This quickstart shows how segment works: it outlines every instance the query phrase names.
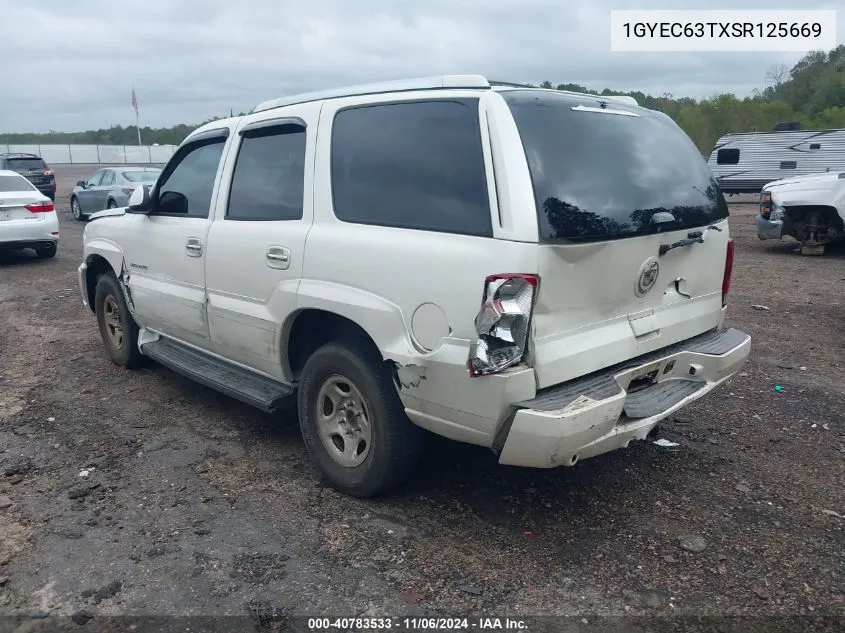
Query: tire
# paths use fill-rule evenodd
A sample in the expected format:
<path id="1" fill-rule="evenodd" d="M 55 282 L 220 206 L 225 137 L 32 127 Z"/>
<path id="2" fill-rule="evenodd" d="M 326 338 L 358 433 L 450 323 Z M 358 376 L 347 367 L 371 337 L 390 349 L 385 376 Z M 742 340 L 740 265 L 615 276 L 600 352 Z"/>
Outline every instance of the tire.
<path id="1" fill-rule="evenodd" d="M 382 494 L 404 482 L 416 468 L 423 448 L 424 432 L 407 418 L 394 384 L 390 366 L 382 361 L 370 341 L 355 338 L 336 341 L 326 344 L 311 355 L 303 368 L 298 393 L 298 401 L 300 428 L 308 452 L 323 478 L 333 487 L 352 496 L 364 498 Z M 340 415 L 345 405 L 326 407 L 326 394 L 343 397 L 341 383 L 346 383 L 350 401 L 360 401 L 365 423 L 355 413 Z M 345 438 L 338 432 L 331 438 L 325 438 L 333 426 L 352 434 Z M 364 449 L 357 443 L 360 435 L 366 435 L 369 428 L 369 440 Z M 346 427 L 326 420 L 345 419 Z M 348 446 L 357 446 L 357 451 L 342 450 Z"/>
<path id="2" fill-rule="evenodd" d="M 70 199 L 71 213 L 74 218 L 79 221 L 85 221 L 85 216 L 82 212 L 81 206 L 77 198 L 74 196 Z"/>
<path id="3" fill-rule="evenodd" d="M 57 245 L 53 241 L 48 244 L 44 244 L 35 247 L 35 254 L 41 259 L 50 259 L 56 256 L 56 252 L 58 249 Z"/>
<path id="4" fill-rule="evenodd" d="M 114 200 L 110 199 L 109 198 L 107 205 L 107 209 L 112 209 L 117 208 L 117 206 Z"/>
<path id="5" fill-rule="evenodd" d="M 138 349 L 138 327 L 130 313 L 121 288 L 115 276 L 111 271 L 100 276 L 96 285 L 94 302 L 99 331 L 108 355 L 115 364 L 128 369 L 140 366 L 144 358 Z"/>

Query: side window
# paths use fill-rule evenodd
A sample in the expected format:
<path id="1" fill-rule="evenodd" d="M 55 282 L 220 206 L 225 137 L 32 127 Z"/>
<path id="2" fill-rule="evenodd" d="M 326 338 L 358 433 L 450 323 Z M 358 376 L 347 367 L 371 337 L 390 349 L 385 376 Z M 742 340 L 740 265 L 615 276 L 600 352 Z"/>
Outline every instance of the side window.
<path id="1" fill-rule="evenodd" d="M 177 215 L 199 218 L 208 218 L 212 194 L 217 172 L 225 141 L 222 136 L 192 144 L 177 160 L 175 167 L 169 167 L 158 189 L 156 208 L 156 214 Z"/>
<path id="2" fill-rule="evenodd" d="M 236 161 L 230 193 L 226 218 L 230 220 L 246 220 L 265 221 L 295 220 L 303 218 L 303 205 L 306 139 L 306 129 L 299 125 L 287 124 L 244 131 Z"/>
<path id="3" fill-rule="evenodd" d="M 101 186 L 109 186 L 113 184 L 115 179 L 114 172 L 110 171 L 105 171 L 101 182 Z"/>
<path id="4" fill-rule="evenodd" d="M 738 164 L 739 162 L 740 150 L 737 148 L 726 148 L 717 150 L 717 164 Z"/>
<path id="5" fill-rule="evenodd" d="M 394 103 L 352 108 L 339 111 L 334 119 L 331 152 L 331 175 L 335 215 L 342 221 L 375 225 L 483 236 L 492 236 L 492 226 L 477 110 L 478 99 L 460 99 Z"/>
<path id="6" fill-rule="evenodd" d="M 92 175 L 86 182 L 86 187 L 94 187 L 99 185 L 103 176 L 104 172 L 103 170 L 99 170 Z"/>

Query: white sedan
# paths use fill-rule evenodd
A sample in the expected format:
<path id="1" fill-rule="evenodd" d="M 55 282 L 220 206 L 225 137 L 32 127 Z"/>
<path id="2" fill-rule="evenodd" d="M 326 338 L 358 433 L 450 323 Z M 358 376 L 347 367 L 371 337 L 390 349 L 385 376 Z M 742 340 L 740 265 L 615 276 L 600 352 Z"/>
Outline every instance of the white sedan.
<path id="1" fill-rule="evenodd" d="M 40 258 L 50 258 L 55 256 L 59 239 L 59 227 L 58 218 L 52 201 L 42 193 L 25 178 L 14 171 L 0 170 L 0 249 L 19 249 L 32 248 Z"/>

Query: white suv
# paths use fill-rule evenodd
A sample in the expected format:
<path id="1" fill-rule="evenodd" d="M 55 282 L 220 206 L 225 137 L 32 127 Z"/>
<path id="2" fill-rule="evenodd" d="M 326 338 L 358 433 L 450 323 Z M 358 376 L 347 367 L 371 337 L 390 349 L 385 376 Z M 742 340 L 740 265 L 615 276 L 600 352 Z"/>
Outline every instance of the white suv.
<path id="1" fill-rule="evenodd" d="M 107 352 L 115 363 L 131 368 L 147 357 L 268 412 L 296 404 L 305 444 L 322 475 L 337 488 L 359 497 L 381 493 L 411 473 L 423 448 L 424 430 L 493 449 L 500 463 L 542 468 L 566 466 L 645 438 L 661 419 L 713 389 L 740 368 L 751 350 L 749 336 L 722 326 L 733 258 L 725 200 L 696 147 L 667 116 L 631 104 L 629 100 L 497 84 L 473 74 L 391 82 L 289 97 L 261 104 L 251 114 L 207 123 L 184 140 L 152 190 L 136 189 L 127 208 L 99 212 L 86 227 L 79 281 L 84 302 L 95 313 Z"/>

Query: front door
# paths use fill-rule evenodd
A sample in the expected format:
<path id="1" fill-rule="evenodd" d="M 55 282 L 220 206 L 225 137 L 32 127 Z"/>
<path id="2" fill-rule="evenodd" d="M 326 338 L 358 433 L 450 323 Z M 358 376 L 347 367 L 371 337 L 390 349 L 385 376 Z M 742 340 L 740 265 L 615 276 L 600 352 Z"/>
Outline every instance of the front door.
<path id="1" fill-rule="evenodd" d="M 129 275 L 128 284 L 138 322 L 145 327 L 187 343 L 204 348 L 208 348 L 208 327 L 205 309 L 205 289 L 206 239 L 211 221 L 210 212 L 216 190 L 216 178 L 226 139 L 226 135 L 218 134 L 182 146 L 164 170 L 158 184 L 152 192 L 151 210 L 148 215 L 137 214 L 124 254 Z"/>
<path id="2" fill-rule="evenodd" d="M 102 209 L 96 207 L 96 195 L 103 176 L 106 170 L 101 169 L 93 173 L 85 182 L 85 187 L 77 191 L 76 195 L 81 209 L 84 214 L 92 214 Z"/>
<path id="3" fill-rule="evenodd" d="M 233 165 L 231 181 L 221 186 L 218 215 L 208 236 L 207 285 L 210 334 L 214 352 L 277 379 L 283 379 L 280 341 L 282 324 L 296 308 L 296 295 L 302 272 L 305 239 L 312 222 L 312 188 L 304 185 L 313 181 L 315 134 L 320 104 L 304 104 L 293 108 L 286 108 L 283 114 L 270 112 L 244 125 L 238 132 L 239 146 L 234 143 L 226 161 Z"/>

